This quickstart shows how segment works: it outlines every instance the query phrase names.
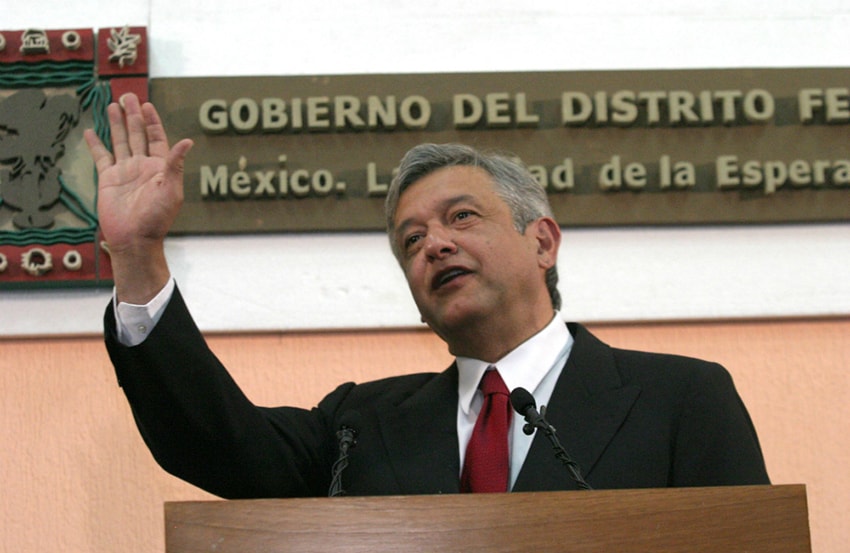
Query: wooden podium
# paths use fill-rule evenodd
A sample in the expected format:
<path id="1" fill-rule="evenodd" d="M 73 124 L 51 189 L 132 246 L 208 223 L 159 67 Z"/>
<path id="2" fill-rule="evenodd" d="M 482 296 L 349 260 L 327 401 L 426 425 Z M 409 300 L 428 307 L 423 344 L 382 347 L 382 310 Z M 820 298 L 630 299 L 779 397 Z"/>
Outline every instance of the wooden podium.
<path id="1" fill-rule="evenodd" d="M 180 502 L 170 502 L 165 504 L 166 546 L 167 553 L 214 552 L 218 553 L 341 552 L 397 553 L 406 552 L 506 552 L 543 553 L 548 552 L 663 553 L 811 553 L 805 486 L 799 485 L 732 487 L 445 495 Z"/>

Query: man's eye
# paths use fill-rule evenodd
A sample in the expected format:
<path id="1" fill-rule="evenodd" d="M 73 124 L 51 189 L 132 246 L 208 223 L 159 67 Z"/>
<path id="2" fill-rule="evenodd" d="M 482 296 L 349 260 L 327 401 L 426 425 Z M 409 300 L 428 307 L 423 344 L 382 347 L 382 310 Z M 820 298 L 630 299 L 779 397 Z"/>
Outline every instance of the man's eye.
<path id="1" fill-rule="evenodd" d="M 411 235 L 405 239 L 404 244 L 405 248 L 408 249 L 415 244 L 421 239 L 421 235 Z"/>
<path id="2" fill-rule="evenodd" d="M 455 219 L 458 220 L 462 220 L 467 218 L 471 216 L 473 212 L 469 211 L 459 211 L 459 212 L 455 214 Z"/>

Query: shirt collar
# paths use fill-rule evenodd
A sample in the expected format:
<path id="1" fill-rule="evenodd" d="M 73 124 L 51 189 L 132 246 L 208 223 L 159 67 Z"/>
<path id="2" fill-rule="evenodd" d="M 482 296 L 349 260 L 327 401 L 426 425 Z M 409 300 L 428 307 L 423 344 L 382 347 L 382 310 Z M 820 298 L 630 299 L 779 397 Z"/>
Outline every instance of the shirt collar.
<path id="1" fill-rule="evenodd" d="M 512 390 L 518 387 L 523 387 L 533 393 L 536 388 L 569 346 L 573 339 L 558 311 L 547 326 L 495 363 L 490 363 L 469 357 L 456 357 L 459 374 L 458 389 L 460 406 L 464 413 L 468 414 L 482 376 L 490 365 L 496 366 L 508 389 Z"/>

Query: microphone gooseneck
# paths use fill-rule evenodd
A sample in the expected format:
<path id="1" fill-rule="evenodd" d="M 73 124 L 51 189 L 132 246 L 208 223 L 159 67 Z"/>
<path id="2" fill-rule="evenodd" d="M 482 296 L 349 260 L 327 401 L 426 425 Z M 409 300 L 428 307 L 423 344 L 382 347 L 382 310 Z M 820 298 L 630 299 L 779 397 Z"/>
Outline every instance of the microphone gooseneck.
<path id="1" fill-rule="evenodd" d="M 332 474 L 331 483 L 329 488 L 328 497 L 335 497 L 345 495 L 345 491 L 342 485 L 342 474 L 349 464 L 349 450 L 355 446 L 357 442 L 358 429 L 360 426 L 360 415 L 358 411 L 351 411 L 344 413 L 341 421 L 340 428 L 336 434 L 338 441 L 339 456 L 332 467 Z"/>
<path id="2" fill-rule="evenodd" d="M 515 411 L 522 415 L 526 421 L 523 430 L 526 435 L 531 435 L 537 427 L 542 430 L 552 445 L 556 458 L 564 464 L 580 489 L 587 490 L 592 489 L 582 476 L 578 465 L 570 456 L 562 445 L 557 437 L 555 428 L 545 419 L 546 406 L 541 406 L 539 413 L 536 407 L 536 402 L 532 394 L 524 388 L 518 387 L 511 392 L 510 397 L 511 403 Z"/>

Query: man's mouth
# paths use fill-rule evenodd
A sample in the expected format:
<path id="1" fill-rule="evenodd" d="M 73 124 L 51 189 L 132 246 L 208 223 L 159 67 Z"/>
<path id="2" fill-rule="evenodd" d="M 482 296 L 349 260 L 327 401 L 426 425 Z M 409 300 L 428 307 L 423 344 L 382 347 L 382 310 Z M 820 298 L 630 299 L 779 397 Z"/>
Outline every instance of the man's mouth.
<path id="1" fill-rule="evenodd" d="M 446 284 L 463 275 L 470 273 L 472 271 L 458 267 L 453 267 L 439 272 L 434 278 L 432 282 L 432 289 L 435 290 L 440 288 Z"/>

